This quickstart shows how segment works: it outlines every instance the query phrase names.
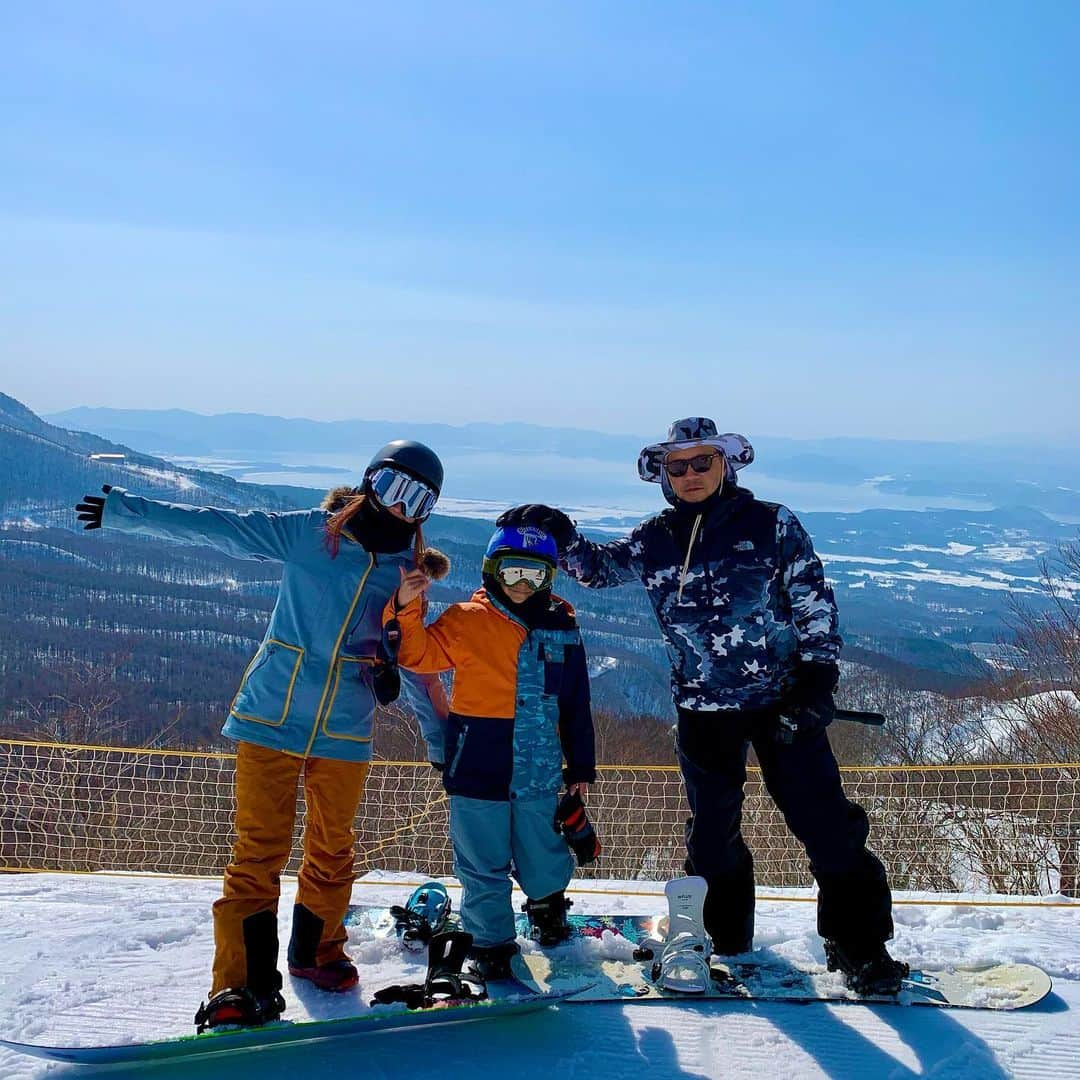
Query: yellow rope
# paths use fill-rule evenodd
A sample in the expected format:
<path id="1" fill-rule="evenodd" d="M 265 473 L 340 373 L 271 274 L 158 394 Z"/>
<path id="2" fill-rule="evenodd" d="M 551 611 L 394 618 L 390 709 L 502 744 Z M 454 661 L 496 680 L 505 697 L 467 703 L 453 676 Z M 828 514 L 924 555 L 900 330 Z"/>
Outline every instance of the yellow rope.
<path id="1" fill-rule="evenodd" d="M 1070 900 L 968 899 L 918 899 L 893 897 L 893 905 L 944 907 L 958 906 L 969 907 L 1037 908 L 1080 908 L 1080 900 Z M 71 876 L 76 877 L 86 876 L 148 880 L 206 881 L 219 880 L 221 875 L 181 875 L 162 873 L 99 871 L 59 871 L 31 868 L 0 866 L 0 873 L 25 874 L 50 874 L 63 877 Z M 663 898 L 664 893 L 654 890 L 576 888 L 572 885 L 565 891 L 577 895 Z M 816 903 L 817 895 L 779 895 L 757 894 L 756 901 L 764 903 Z M 358 886 L 377 888 L 397 887 L 414 889 L 425 882 L 420 880 L 385 881 L 360 879 L 354 882 L 354 888 Z M 462 885 L 455 881 L 445 881 L 447 888 L 460 889 Z M 293 876 L 283 875 L 284 880 L 296 880 Z"/>
<path id="2" fill-rule="evenodd" d="M 1015 763 L 895 765 L 891 766 L 854 765 L 840 766 L 841 772 L 872 774 L 919 773 L 928 772 L 985 772 L 1029 770 L 1080 769 L 1080 762 Z M 190 751 L 186 750 L 54 743 L 37 741 L 2 740 L 0 747 L 32 747 L 60 751 L 93 751 L 126 754 L 221 760 L 235 759 L 235 753 L 212 751 Z M 597 765 L 598 772 L 638 771 L 679 773 L 679 766 L 672 764 L 618 765 Z M 370 763 L 371 769 L 392 767 L 428 770 L 430 766 L 428 762 L 375 760 Z M 754 768 L 749 771 L 761 771 Z"/>

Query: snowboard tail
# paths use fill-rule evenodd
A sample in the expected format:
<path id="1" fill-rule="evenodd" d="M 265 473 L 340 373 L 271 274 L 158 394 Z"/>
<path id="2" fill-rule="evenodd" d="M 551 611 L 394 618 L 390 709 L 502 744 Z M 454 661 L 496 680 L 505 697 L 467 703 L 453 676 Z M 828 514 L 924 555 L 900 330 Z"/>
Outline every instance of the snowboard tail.
<path id="1" fill-rule="evenodd" d="M 902 1005 L 993 1010 L 1014 1010 L 1028 1007 L 1042 1000 L 1053 987 L 1049 976 L 1037 967 L 1021 964 L 993 964 L 980 968 L 951 968 L 912 970 L 898 995 L 857 995 L 847 990 L 841 977 L 818 969 L 793 965 L 772 956 L 725 964 L 712 963 L 710 986 L 704 993 L 692 994 L 667 991 L 651 979 L 641 965 L 613 960 L 602 961 L 599 971 L 573 970 L 556 960 L 546 976 L 550 985 L 570 985 L 575 978 L 592 978 L 596 985 L 568 998 L 569 1003 L 612 1001 L 622 1002 L 744 1000 L 802 1003 L 815 1002 Z"/>

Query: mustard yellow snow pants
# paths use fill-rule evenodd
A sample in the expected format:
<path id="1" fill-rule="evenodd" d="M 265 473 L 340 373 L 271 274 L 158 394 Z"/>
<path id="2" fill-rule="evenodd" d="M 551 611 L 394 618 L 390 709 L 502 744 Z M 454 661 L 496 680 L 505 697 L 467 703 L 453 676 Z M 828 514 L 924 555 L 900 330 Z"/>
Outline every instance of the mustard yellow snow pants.
<path id="1" fill-rule="evenodd" d="M 366 779 L 369 764 L 318 758 L 303 758 L 242 741 L 238 746 L 236 770 L 236 839 L 231 863 L 225 871 L 223 895 L 214 905 L 215 954 L 211 994 L 228 987 L 248 986 L 264 992 L 268 978 L 277 978 L 277 912 L 280 890 L 280 873 L 291 855 L 298 783 L 303 780 L 306 808 L 302 863 L 298 880 L 297 911 L 303 906 L 309 925 L 312 916 L 323 923 L 314 960 L 321 966 L 344 958 L 347 935 L 343 922 L 355 877 L 353 824 Z"/>

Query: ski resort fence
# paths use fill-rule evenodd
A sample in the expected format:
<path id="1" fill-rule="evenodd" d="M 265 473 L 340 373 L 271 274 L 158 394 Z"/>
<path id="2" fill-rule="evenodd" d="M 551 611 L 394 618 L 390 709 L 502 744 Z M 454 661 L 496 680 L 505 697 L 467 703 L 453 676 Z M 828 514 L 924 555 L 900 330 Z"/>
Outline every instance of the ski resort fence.
<path id="1" fill-rule="evenodd" d="M 228 861 L 233 834 L 233 755 L 83 746 L 0 741 L 0 871 L 151 872 L 218 876 Z M 1080 896 L 1080 762 L 1024 765 L 968 765 L 844 768 L 846 792 L 871 815 L 871 846 L 886 862 L 895 889 L 985 893 Z M 578 876 L 660 881 L 683 872 L 683 832 L 688 808 L 675 766 L 602 766 L 588 799 L 590 815 L 604 844 L 601 859 Z M 355 824 L 359 871 L 378 869 L 441 875 L 453 873 L 447 829 L 447 801 L 436 773 L 426 763 L 375 761 Z M 759 770 L 750 769 L 744 808 L 744 835 L 754 854 L 758 885 L 778 887 L 812 885 L 806 858 L 765 791 Z M 298 869 L 304 806 L 300 794 L 294 855 L 286 872 Z"/>

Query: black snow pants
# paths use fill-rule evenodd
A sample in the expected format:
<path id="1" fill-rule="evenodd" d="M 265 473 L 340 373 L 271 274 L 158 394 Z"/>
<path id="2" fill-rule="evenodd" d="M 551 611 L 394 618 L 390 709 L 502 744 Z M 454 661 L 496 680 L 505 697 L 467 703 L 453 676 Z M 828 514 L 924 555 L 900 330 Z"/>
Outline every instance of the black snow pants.
<path id="1" fill-rule="evenodd" d="M 821 936 L 854 945 L 878 944 L 892 937 L 891 895 L 884 866 L 865 846 L 870 826 L 865 811 L 845 797 L 837 764 L 824 730 L 798 733 L 790 744 L 776 741 L 776 714 L 768 711 L 697 713 L 679 710 L 678 756 L 691 813 L 686 826 L 687 872 L 705 877 L 709 887 L 703 920 L 719 955 L 749 950 L 754 935 L 754 860 L 740 832 L 748 747 L 753 742 L 767 790 L 781 812 L 789 829 L 805 847 L 813 874 L 819 885 L 817 928 Z"/>

